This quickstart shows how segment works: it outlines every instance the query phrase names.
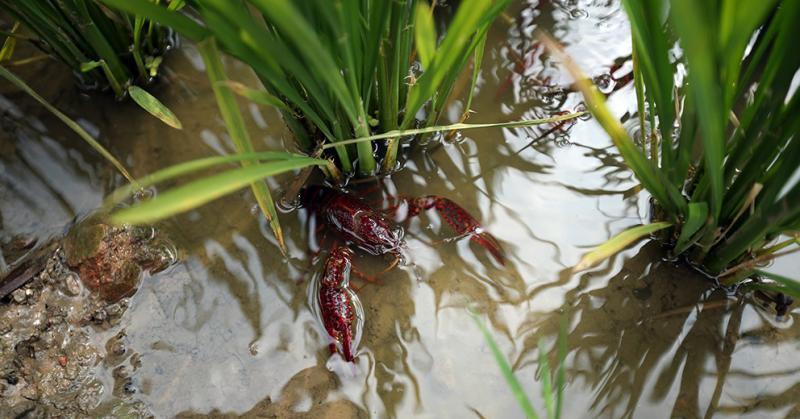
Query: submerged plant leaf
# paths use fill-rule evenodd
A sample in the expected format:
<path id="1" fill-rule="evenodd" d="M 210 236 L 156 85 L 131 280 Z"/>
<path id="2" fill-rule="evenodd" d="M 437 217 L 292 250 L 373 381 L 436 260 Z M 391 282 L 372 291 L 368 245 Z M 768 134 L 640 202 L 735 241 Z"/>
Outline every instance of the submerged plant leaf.
<path id="1" fill-rule="evenodd" d="M 630 228 L 615 236 L 610 239 L 583 256 L 579 263 L 571 271 L 576 272 L 584 270 L 617 253 L 642 238 L 652 233 L 672 226 L 672 223 L 666 222 L 658 222 L 656 223 L 642 225 Z"/>
<path id="2" fill-rule="evenodd" d="M 249 185 L 264 178 L 309 166 L 326 164 L 325 160 L 303 157 L 279 161 L 246 166 L 197 180 L 165 192 L 150 200 L 138 205 L 117 211 L 112 216 L 112 221 L 119 224 L 139 224 L 150 223 L 193 209 L 220 197 Z"/>
<path id="3" fill-rule="evenodd" d="M 141 107 L 149 113 L 159 119 L 166 124 L 177 129 L 182 129 L 182 124 L 172 111 L 156 98 L 146 91 L 138 86 L 133 85 L 128 88 L 128 92 L 133 100 Z"/>
<path id="4" fill-rule="evenodd" d="M 543 339 L 538 340 L 538 353 L 539 365 L 541 369 L 542 385 L 542 394 L 545 404 L 545 409 L 548 418 L 555 418 L 555 413 L 554 407 L 555 403 L 555 398 L 553 390 L 551 374 L 551 369 L 548 361 Z"/>
<path id="5" fill-rule="evenodd" d="M 469 312 L 478 326 L 482 333 L 485 341 L 489 347 L 503 376 L 524 413 L 527 418 L 538 418 L 538 417 L 528 397 L 525 393 L 519 381 L 514 374 L 506 358 L 502 353 L 488 329 L 481 319 L 475 313 Z"/>

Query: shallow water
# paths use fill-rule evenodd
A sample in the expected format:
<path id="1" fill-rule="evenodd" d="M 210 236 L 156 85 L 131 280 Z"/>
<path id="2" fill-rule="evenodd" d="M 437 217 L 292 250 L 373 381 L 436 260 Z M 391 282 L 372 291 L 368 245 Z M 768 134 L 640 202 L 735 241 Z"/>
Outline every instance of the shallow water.
<path id="1" fill-rule="evenodd" d="M 383 195 L 442 195 L 461 204 L 501 241 L 510 259 L 506 267 L 497 266 L 486 251 L 464 240 L 435 244 L 452 234 L 433 213 L 412 220 L 406 231 L 408 263 L 359 291 L 366 320 L 355 366 L 329 355 L 325 333 L 308 307 L 307 288 L 317 263 L 313 262 L 303 209 L 281 215 L 291 258 L 282 259 L 249 191 L 238 192 L 159 225 L 179 249 L 181 263 L 144 281 L 117 330 L 125 329 L 131 349 L 141 355 L 142 367 L 132 375 L 138 391 L 132 398 L 142 400 L 156 417 L 213 413 L 345 417 L 518 417 L 522 415 L 467 307 L 481 313 L 535 405 L 541 409 L 537 341 L 553 349 L 562 314 L 569 315 L 565 417 L 762 416 L 800 416 L 800 346 L 797 308 L 780 321 L 749 297 L 730 297 L 687 268 L 664 260 L 657 243 L 638 245 L 589 272 L 571 276 L 567 272 L 591 246 L 647 218 L 647 196 L 632 193 L 637 184 L 600 128 L 591 120 L 557 128 L 465 131 L 456 143 L 431 142 L 412 153 L 404 171 L 380 182 Z M 569 92 L 570 80 L 533 40 L 532 29 L 543 26 L 556 36 L 590 76 L 603 84 L 613 110 L 625 120 L 636 110 L 633 85 L 614 82 L 630 70 L 628 25 L 617 1 L 559 1 L 517 3 L 493 29 L 470 122 L 501 121 L 543 116 L 580 107 L 580 96 Z M 89 214 L 120 179 L 83 144 L 21 94 L 2 84 L 3 134 L 0 164 L 0 242 L 17 235 L 44 238 L 57 235 L 75 218 Z M 171 130 L 129 104 L 75 94 L 68 75 L 49 67 L 30 70 L 26 78 L 56 104 L 98 134 L 137 176 L 189 159 L 232 150 L 195 48 L 186 44 L 167 59 L 166 83 L 154 91 L 183 120 L 184 131 Z M 242 102 L 245 117 L 259 149 L 281 149 L 289 137 L 275 111 Z M 257 86 L 256 78 L 241 64 L 228 62 L 230 77 Z M 356 265 L 369 272 L 378 272 L 389 261 L 361 256 Z M 774 268 L 794 275 L 798 259 L 780 261 Z M 272 191 L 281 191 L 290 178 L 269 180 Z M 461 102 L 453 103 L 449 118 L 461 116 Z"/>

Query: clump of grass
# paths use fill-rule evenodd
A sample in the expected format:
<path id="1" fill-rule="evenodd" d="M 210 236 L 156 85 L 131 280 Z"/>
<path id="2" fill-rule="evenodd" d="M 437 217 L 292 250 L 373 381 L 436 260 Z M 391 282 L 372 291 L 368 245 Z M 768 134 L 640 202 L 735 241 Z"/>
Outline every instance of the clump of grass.
<path id="1" fill-rule="evenodd" d="M 112 10 L 92 0 L 0 0 L 0 9 L 21 23 L 25 29 L 36 36 L 30 37 L 21 35 L 13 30 L 8 34 L 9 38 L 18 38 L 32 42 L 46 53 L 70 67 L 85 88 L 111 89 L 119 99 L 128 94 L 140 106 L 172 127 L 180 128 L 181 124 L 174 114 L 150 94 L 136 85 L 147 85 L 157 74 L 163 55 L 170 46 L 170 30 L 148 19 Z M 171 0 L 166 8 L 176 10 L 183 4 L 183 0 Z M 6 49 L 7 60 L 13 52 L 13 45 Z M 157 3 L 161 0 L 151 0 Z"/>
<path id="2" fill-rule="evenodd" d="M 427 1 L 409 0 L 312 0 L 297 2 L 286 0 L 245 0 L 237 2 L 222 0 L 187 0 L 192 16 L 143 0 L 100 0 L 112 7 L 168 25 L 199 44 L 222 113 L 238 154 L 254 152 L 231 91 L 255 102 L 275 107 L 281 112 L 300 149 L 316 159 L 303 161 L 306 166 L 319 166 L 328 176 L 336 178 L 337 172 L 371 174 L 378 170 L 378 162 L 386 173 L 396 169 L 399 140 L 408 137 L 458 129 L 526 126 L 556 122 L 577 117 L 580 113 L 536 120 L 486 124 L 465 124 L 467 108 L 459 124 L 437 125 L 460 74 L 473 62 L 471 89 L 466 103 L 468 109 L 477 78 L 487 33 L 492 22 L 510 1 L 466 0 L 462 2 L 444 34 L 436 34 L 432 8 Z M 115 220 L 121 223 L 151 223 L 206 202 L 192 199 L 188 205 L 174 205 L 161 195 L 146 204 L 117 214 Z M 225 78 L 216 45 L 252 68 L 263 84 L 263 89 L 248 87 Z M 282 234 L 269 192 L 261 181 L 252 183 L 253 191 L 282 248 Z M 211 195 L 220 196 L 210 189 L 203 189 Z M 222 185 L 212 182 L 203 188 Z"/>
<path id="3" fill-rule="evenodd" d="M 188 0 L 187 4 L 197 12 L 200 22 L 142 0 L 101 0 L 113 7 L 150 18 L 171 26 L 184 35 L 198 42 L 208 37 L 214 38 L 222 49 L 251 66 L 267 90 L 258 94 L 264 101 L 279 108 L 301 149 L 311 153 L 322 144 L 332 144 L 338 166 L 346 173 L 374 174 L 379 162 L 387 172 L 395 168 L 400 136 L 390 138 L 379 145 L 368 139 L 351 145 L 337 145 L 341 141 L 353 138 L 368 138 L 373 134 L 399 131 L 436 125 L 452 92 L 456 80 L 471 60 L 479 63 L 489 26 L 511 0 L 466 0 L 461 2 L 445 33 L 438 35 L 433 18 L 433 8 L 427 1 L 409 0 L 386 1 L 382 0 L 309 0 L 300 2 L 285 0 L 248 0 L 240 2 L 217 0 Z"/>
<path id="4" fill-rule="evenodd" d="M 689 0 L 622 1 L 631 21 L 634 63 L 640 122 L 650 119 L 650 133 L 642 126 L 642 138 L 633 139 L 606 107 L 602 96 L 552 40 L 546 39 L 577 80 L 592 113 L 609 134 L 618 150 L 656 204 L 653 220 L 659 222 L 675 255 L 681 255 L 725 284 L 734 284 L 751 276 L 757 268 L 775 258 L 800 249 L 800 183 L 796 180 L 800 157 L 800 96 L 792 85 L 800 66 L 800 56 L 793 51 L 794 43 L 800 36 L 800 3 L 795 1 L 733 2 L 700 2 Z M 602 255 L 590 253 L 578 267 L 582 268 L 602 259 Z M 614 238 L 611 242 L 618 251 L 630 242 Z M 688 74 L 683 78 L 676 70 L 684 65 Z M 652 231 L 641 231 L 640 238 Z M 678 59 L 670 58 L 678 50 Z"/>

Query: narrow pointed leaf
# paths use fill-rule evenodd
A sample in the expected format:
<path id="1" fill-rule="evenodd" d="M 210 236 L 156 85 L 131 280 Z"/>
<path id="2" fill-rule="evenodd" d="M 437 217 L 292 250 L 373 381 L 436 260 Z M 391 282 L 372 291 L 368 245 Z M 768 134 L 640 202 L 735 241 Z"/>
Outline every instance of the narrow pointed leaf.
<path id="1" fill-rule="evenodd" d="M 150 223 L 190 210 L 270 176 L 313 165 L 323 165 L 326 161 L 312 158 L 298 158 L 289 160 L 273 162 L 247 166 L 227 171 L 213 176 L 207 177 L 167 191 L 151 200 L 135 206 L 118 211 L 112 215 L 112 221 L 119 224 L 139 224 Z"/>
<path id="2" fill-rule="evenodd" d="M 424 1 L 417 4 L 415 12 L 415 37 L 417 53 L 424 69 L 427 70 L 436 51 L 436 32 L 433 20 L 432 11 Z"/>
<path id="3" fill-rule="evenodd" d="M 395 130 L 380 134 L 340 141 L 332 144 L 326 144 L 322 148 L 327 149 L 342 145 L 352 144 L 380 139 L 388 139 L 430 133 L 458 130 L 464 130 L 484 128 L 517 128 L 552 123 L 556 123 L 577 118 L 585 114 L 585 111 L 564 115 L 560 115 L 548 118 L 506 122 L 498 123 L 483 123 L 477 124 L 459 123 L 442 126 L 434 126 L 423 128 L 415 129 Z"/>
<path id="4" fill-rule="evenodd" d="M 496 342 L 482 320 L 475 313 L 470 313 L 481 331 L 485 341 L 489 347 L 501 372 L 523 412 L 527 418 L 537 418 L 535 411 L 529 399 L 525 393 L 520 383 L 514 374 L 509 363 L 499 348 Z"/>
<path id="5" fill-rule="evenodd" d="M 666 222 L 658 222 L 650 224 L 638 226 L 628 229 L 613 237 L 590 252 L 584 255 L 577 265 L 573 268 L 573 272 L 584 270 L 600 262 L 624 249 L 633 243 L 655 232 L 672 226 L 672 223 Z"/>
<path id="6" fill-rule="evenodd" d="M 138 190 L 172 179 L 223 164 L 245 161 L 245 160 L 254 161 L 287 160 L 306 157 L 301 155 L 284 152 L 254 152 L 204 158 L 193 160 L 167 167 L 137 180 L 138 186 L 128 185 L 119 188 L 105 199 L 104 206 L 109 207 L 118 204 L 128 198 Z"/>
<path id="7" fill-rule="evenodd" d="M 101 2 L 115 9 L 136 15 L 144 16 L 156 22 L 172 28 L 196 42 L 201 41 L 209 35 L 209 31 L 190 18 L 176 11 L 169 8 L 163 7 L 148 0 L 98 0 Z"/>
<path id="8" fill-rule="evenodd" d="M 800 298 L 800 281 L 795 280 L 781 275 L 761 270 L 756 270 L 755 273 L 761 275 L 770 279 L 778 283 L 782 286 L 782 292 L 796 298 Z"/>
<path id="9" fill-rule="evenodd" d="M 90 61 L 82 63 L 81 63 L 80 67 L 80 71 L 85 73 L 93 70 L 97 68 L 102 66 L 102 61 L 98 61 L 97 60 L 93 61 Z"/>
<path id="10" fill-rule="evenodd" d="M 241 83 L 229 80 L 220 81 L 220 84 L 226 86 L 238 95 L 256 103 L 269 106 L 273 106 L 291 113 L 293 111 L 281 100 L 277 97 L 268 93 L 267 91 L 250 88 Z"/>
<path id="11" fill-rule="evenodd" d="M 61 112 L 39 95 L 23 81 L 4 67 L 0 66 L 0 75 L 8 80 L 17 87 L 24 91 L 52 113 L 114 166 L 128 181 L 137 186 L 136 182 L 124 166 L 107 150 L 98 142 L 76 122 Z"/>
<path id="12" fill-rule="evenodd" d="M 128 88 L 128 92 L 133 100 L 142 108 L 152 115 L 159 119 L 166 124 L 177 129 L 182 129 L 182 124 L 172 111 L 156 98 L 146 91 L 134 85 L 133 85 Z"/>
<path id="13" fill-rule="evenodd" d="M 708 215 L 708 205 L 704 202 L 698 202 L 688 204 L 688 214 L 687 219 L 683 226 L 677 243 L 675 247 L 675 253 L 680 254 L 685 250 L 693 243 L 692 239 L 697 232 L 705 225 Z"/>
<path id="14" fill-rule="evenodd" d="M 542 394 L 545 404 L 545 410 L 548 418 L 554 418 L 555 416 L 554 403 L 555 399 L 552 386 L 551 371 L 547 357 L 546 350 L 544 346 L 544 342 L 541 338 L 538 342 L 538 351 L 539 365 L 541 369 L 542 385 Z"/>

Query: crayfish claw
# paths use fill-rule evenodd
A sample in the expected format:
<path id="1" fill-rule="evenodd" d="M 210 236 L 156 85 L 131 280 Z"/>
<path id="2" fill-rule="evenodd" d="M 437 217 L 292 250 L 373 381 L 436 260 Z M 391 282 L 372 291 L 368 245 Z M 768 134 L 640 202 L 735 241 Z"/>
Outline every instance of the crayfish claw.
<path id="1" fill-rule="evenodd" d="M 460 206 L 453 201 L 443 197 L 432 195 L 409 200 L 409 215 L 415 215 L 432 208 L 435 209 L 442 219 L 456 232 L 458 237 L 463 237 L 470 236 L 471 241 L 485 248 L 495 259 L 500 265 L 505 265 L 505 253 L 496 238 L 488 232 L 483 231 L 482 227 L 476 219 Z"/>

